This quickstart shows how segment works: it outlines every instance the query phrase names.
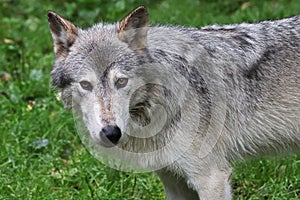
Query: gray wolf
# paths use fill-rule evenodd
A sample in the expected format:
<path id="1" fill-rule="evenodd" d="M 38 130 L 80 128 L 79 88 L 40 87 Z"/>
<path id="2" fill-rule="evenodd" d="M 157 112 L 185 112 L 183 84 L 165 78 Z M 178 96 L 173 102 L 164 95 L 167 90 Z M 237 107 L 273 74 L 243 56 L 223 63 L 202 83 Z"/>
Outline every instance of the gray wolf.
<path id="1" fill-rule="evenodd" d="M 231 171 L 230 163 L 236 160 L 261 155 L 281 154 L 298 150 L 300 145 L 300 15 L 285 19 L 251 24 L 246 23 L 222 26 L 214 25 L 199 29 L 174 26 L 150 26 L 146 8 L 142 6 L 135 9 L 120 21 L 113 24 L 100 23 L 86 30 L 77 27 L 54 12 L 48 11 L 48 20 L 54 43 L 55 60 L 51 74 L 54 86 L 60 90 L 65 107 L 76 109 L 95 148 L 108 154 L 112 159 L 119 156 L 125 162 L 155 171 L 163 183 L 168 199 L 231 199 L 230 179 Z"/>

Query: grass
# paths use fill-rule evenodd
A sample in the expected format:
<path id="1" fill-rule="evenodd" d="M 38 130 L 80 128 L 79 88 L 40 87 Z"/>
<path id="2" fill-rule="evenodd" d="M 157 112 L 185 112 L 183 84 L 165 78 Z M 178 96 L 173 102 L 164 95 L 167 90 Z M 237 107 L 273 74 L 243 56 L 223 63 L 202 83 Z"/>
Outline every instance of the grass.
<path id="1" fill-rule="evenodd" d="M 240 1 L 242 0 L 192 1 L 167 0 L 161 1 L 156 0 L 150 1 L 117 0 L 111 1 L 88 0 L 66 1 L 24 1 L 2 0 L 0 4 L 0 131 L 0 199 L 165 199 L 162 186 L 158 179 L 152 174 L 129 174 L 108 168 L 92 157 L 85 149 L 76 133 L 71 113 L 63 109 L 61 103 L 55 98 L 55 92 L 50 86 L 50 79 L 49 74 L 53 60 L 52 43 L 48 27 L 46 14 L 47 10 L 54 10 L 68 18 L 81 27 L 88 27 L 98 21 L 114 21 L 120 19 L 137 5 L 145 4 L 149 9 L 151 23 L 174 24 L 199 27 L 205 25 L 217 23 L 221 24 L 247 21 L 251 22 L 266 19 L 276 19 L 293 15 L 300 13 L 300 5 L 298 0 Z M 292 155 L 283 158 L 261 159 L 236 163 L 232 182 L 235 199 L 300 199 L 300 155 Z"/>

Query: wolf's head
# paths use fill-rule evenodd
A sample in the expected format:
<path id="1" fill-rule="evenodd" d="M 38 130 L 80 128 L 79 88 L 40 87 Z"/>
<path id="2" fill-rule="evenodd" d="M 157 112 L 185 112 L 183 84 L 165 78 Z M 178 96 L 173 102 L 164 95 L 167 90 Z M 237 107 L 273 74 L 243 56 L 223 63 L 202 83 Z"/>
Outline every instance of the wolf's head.
<path id="1" fill-rule="evenodd" d="M 48 20 L 54 44 L 55 60 L 51 74 L 54 86 L 60 90 L 62 99 L 66 108 L 72 108 L 83 124 L 84 131 L 92 141 L 92 145 L 99 147 L 101 151 L 109 151 L 107 155 L 111 156 L 113 154 L 134 165 L 146 166 L 155 169 L 166 166 L 175 160 L 185 152 L 193 142 L 194 136 L 203 137 L 213 116 L 210 113 L 212 97 L 220 97 L 218 91 L 222 92 L 223 87 L 217 88 L 208 86 L 216 85 L 211 75 L 215 76 L 214 68 L 208 64 L 210 57 L 189 35 L 195 29 L 181 29 L 177 27 L 158 26 L 154 27 L 148 27 L 148 15 L 145 7 L 141 6 L 134 10 L 120 21 L 114 24 L 98 24 L 86 30 L 80 29 L 54 12 L 48 11 Z M 123 150 L 120 152 L 130 152 L 125 154 L 121 153 L 114 154 L 113 149 Z M 220 106 L 216 106 L 217 110 L 224 110 Z M 217 91 L 211 96 L 210 90 Z M 223 103 L 223 99 L 214 98 Z M 155 163 L 161 163 L 157 167 Z"/>
<path id="2" fill-rule="evenodd" d="M 53 85 L 61 90 L 64 103 L 67 108 L 74 108 L 80 111 L 85 125 L 94 141 L 104 146 L 113 146 L 119 143 L 125 132 L 142 131 L 136 127 L 144 127 L 152 123 L 160 123 L 169 119 L 168 126 L 180 118 L 180 112 L 177 105 L 172 95 L 174 92 L 162 86 L 169 84 L 173 76 L 169 70 L 164 70 L 157 66 L 159 62 L 154 62 L 147 48 L 148 15 L 146 9 L 141 6 L 136 9 L 118 23 L 114 24 L 99 24 L 87 30 L 83 30 L 77 27 L 67 20 L 55 13 L 50 11 L 48 13 L 49 24 L 54 43 L 55 61 L 52 72 Z M 168 104 L 166 112 L 169 116 L 166 119 L 159 106 Z M 180 90 L 174 86 L 172 90 Z M 173 80 L 175 84 L 180 80 Z"/>

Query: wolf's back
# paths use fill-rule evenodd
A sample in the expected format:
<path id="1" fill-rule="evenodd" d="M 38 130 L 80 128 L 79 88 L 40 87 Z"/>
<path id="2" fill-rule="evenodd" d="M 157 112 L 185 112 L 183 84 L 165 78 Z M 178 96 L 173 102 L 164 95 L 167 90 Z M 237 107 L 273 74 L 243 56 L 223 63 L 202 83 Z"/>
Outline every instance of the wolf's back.
<path id="1" fill-rule="evenodd" d="M 205 80 L 212 79 L 216 76 L 207 73 L 219 72 L 219 79 L 214 81 L 223 85 L 226 90 L 227 117 L 225 125 L 226 129 L 221 141 L 226 149 L 231 149 L 229 155 L 233 158 L 260 153 L 271 153 L 278 151 L 294 149 L 300 146 L 300 15 L 289 18 L 275 21 L 267 21 L 251 24 L 246 23 L 234 25 L 220 26 L 210 26 L 199 29 L 176 27 L 154 27 L 149 30 L 149 49 L 153 48 L 154 53 L 157 49 L 169 60 L 181 60 L 187 68 L 185 76 L 191 79 L 196 75 Z M 214 88 L 210 86 L 207 91 L 211 92 Z M 210 84 L 215 84 L 212 80 Z"/>

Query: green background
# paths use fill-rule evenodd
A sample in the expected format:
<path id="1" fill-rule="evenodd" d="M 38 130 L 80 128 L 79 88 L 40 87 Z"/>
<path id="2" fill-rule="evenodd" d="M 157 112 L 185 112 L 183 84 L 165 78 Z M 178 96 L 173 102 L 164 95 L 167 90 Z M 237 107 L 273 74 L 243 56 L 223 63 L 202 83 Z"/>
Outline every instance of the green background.
<path id="1" fill-rule="evenodd" d="M 71 112 L 63 109 L 62 104 L 55 96 L 56 92 L 50 85 L 49 73 L 51 69 L 53 60 L 53 46 L 46 16 L 47 10 L 54 10 L 80 27 L 88 27 L 99 21 L 113 22 L 122 18 L 130 11 L 139 5 L 146 5 L 150 14 L 150 23 L 155 24 L 171 24 L 200 27 L 205 25 L 216 24 L 238 23 L 243 21 L 252 22 L 268 19 L 278 19 L 300 13 L 300 0 L 261 0 L 245 1 L 239 0 L 193 1 L 149 0 L 145 1 L 121 0 L 106 1 L 102 0 L 52 1 L 48 0 L 40 1 L 16 1 L 0 0 L 0 199 L 165 199 L 163 187 L 157 178 L 151 174 L 132 174 L 116 171 L 103 165 L 89 154 L 81 143 L 75 129 Z M 258 159 L 234 164 L 234 172 L 232 182 L 234 199 L 300 199 L 300 154 L 280 158 Z M 49 143 L 42 143 L 45 139 Z"/>

